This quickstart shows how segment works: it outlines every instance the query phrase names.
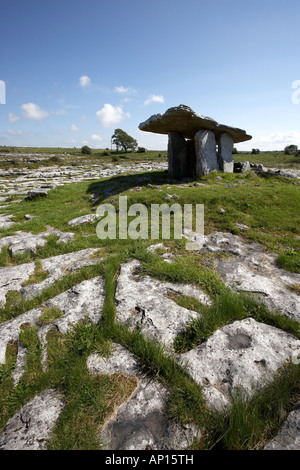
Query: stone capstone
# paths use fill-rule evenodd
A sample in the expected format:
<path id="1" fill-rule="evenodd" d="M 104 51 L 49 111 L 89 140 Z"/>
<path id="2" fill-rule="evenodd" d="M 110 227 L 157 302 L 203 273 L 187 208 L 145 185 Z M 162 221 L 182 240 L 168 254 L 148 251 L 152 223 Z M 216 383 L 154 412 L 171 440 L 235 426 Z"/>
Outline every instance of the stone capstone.
<path id="1" fill-rule="evenodd" d="M 177 132 L 187 139 L 193 139 L 196 133 L 200 130 L 212 130 L 216 136 L 217 143 L 218 143 L 220 134 L 225 133 L 230 135 L 235 143 L 250 140 L 252 137 L 246 134 L 244 130 L 220 124 L 212 118 L 197 114 L 190 107 L 181 104 L 180 106 L 170 108 L 163 114 L 157 114 L 153 115 L 144 122 L 139 125 L 139 130 L 162 134 L 167 134 L 170 132 Z"/>

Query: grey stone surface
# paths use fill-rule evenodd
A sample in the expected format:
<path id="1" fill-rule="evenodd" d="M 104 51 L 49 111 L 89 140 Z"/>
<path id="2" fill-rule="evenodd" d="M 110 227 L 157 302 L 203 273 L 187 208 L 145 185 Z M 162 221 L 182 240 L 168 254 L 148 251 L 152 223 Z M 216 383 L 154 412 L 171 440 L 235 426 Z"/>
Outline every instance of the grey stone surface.
<path id="1" fill-rule="evenodd" d="M 29 324 L 33 326 L 37 325 L 39 317 L 41 316 L 43 312 L 42 308 L 37 308 L 28 311 L 22 314 L 17 317 L 2 323 L 0 323 L 0 365 L 5 363 L 6 350 L 9 342 L 18 342 L 21 329 L 23 324 Z"/>
<path id="2" fill-rule="evenodd" d="M 33 297 L 41 293 L 43 289 L 70 272 L 72 272 L 84 266 L 90 265 L 100 261 L 100 257 L 96 257 L 97 249 L 85 249 L 77 252 L 55 256 L 41 260 L 42 269 L 48 273 L 48 277 L 41 282 L 23 286 L 23 283 L 28 280 L 35 270 L 35 263 L 33 262 L 23 264 L 15 266 L 1 267 L 0 270 L 0 304 L 5 303 L 7 293 L 10 291 L 15 291 L 19 292 L 26 297 Z"/>
<path id="3" fill-rule="evenodd" d="M 8 246 L 11 257 L 28 251 L 35 254 L 38 246 L 42 247 L 46 244 L 47 238 L 51 235 L 58 235 L 58 243 L 67 243 L 73 240 L 75 234 L 68 232 L 61 232 L 61 231 L 49 228 L 50 229 L 45 232 L 37 234 L 33 234 L 29 232 L 25 232 L 19 231 L 15 235 L 4 237 L 0 239 L 0 249 L 4 246 Z"/>
<path id="4" fill-rule="evenodd" d="M 216 232 L 204 238 L 203 251 L 224 252 L 233 256 L 231 258 L 216 261 L 216 268 L 222 276 L 227 285 L 239 291 L 243 291 L 257 294 L 272 310 L 276 310 L 300 322 L 300 300 L 298 295 L 290 291 L 287 287 L 300 284 L 300 274 L 288 272 L 277 267 L 276 263 L 277 255 L 267 252 L 263 246 L 257 243 L 246 243 L 238 236 L 228 233 Z"/>
<path id="5" fill-rule="evenodd" d="M 168 132 L 168 171 L 171 178 L 177 179 L 181 179 L 187 175 L 187 154 L 188 156 L 187 144 L 183 136 L 176 132 Z"/>
<path id="6" fill-rule="evenodd" d="M 99 218 L 100 217 L 96 214 L 87 214 L 73 219 L 68 222 L 68 225 L 71 226 L 76 226 L 85 224 L 93 222 Z"/>
<path id="7" fill-rule="evenodd" d="M 224 133 L 220 135 L 219 139 L 218 150 L 218 154 L 217 158 L 220 170 L 225 172 L 228 173 L 233 173 L 233 157 L 232 153 L 233 147 L 233 141 L 232 137 L 228 134 Z"/>
<path id="8" fill-rule="evenodd" d="M 139 125 L 139 130 L 161 134 L 167 134 L 172 131 L 178 132 L 188 139 L 193 139 L 195 134 L 200 130 L 213 130 L 218 141 L 219 136 L 225 132 L 231 135 L 234 142 L 242 142 L 246 140 L 250 140 L 252 137 L 246 134 L 244 130 L 220 124 L 212 118 L 198 114 L 189 107 L 183 104 L 170 108 L 163 114 L 153 114 L 147 121 L 143 122 Z"/>
<path id="9" fill-rule="evenodd" d="M 42 361 L 44 368 L 46 367 L 47 355 L 47 334 L 53 327 L 63 334 L 65 334 L 81 320 L 89 319 L 92 323 L 97 323 L 101 318 L 105 292 L 105 286 L 103 277 L 99 276 L 82 282 L 74 286 L 68 290 L 43 303 L 40 308 L 33 309 L 10 320 L 0 324 L 0 364 L 5 364 L 6 347 L 10 341 L 18 342 L 22 325 L 27 324 L 38 327 L 37 333 L 43 346 L 42 357 Z M 62 313 L 62 317 L 53 321 L 48 325 L 41 325 L 39 318 L 43 313 L 45 307 L 51 308 L 56 307 L 60 309 Z M 20 371 L 25 363 L 24 357 L 18 363 L 19 366 L 16 378 L 20 379 Z"/>
<path id="10" fill-rule="evenodd" d="M 44 450 L 51 435 L 55 425 L 63 408 L 64 404 L 62 397 L 59 393 L 52 389 L 47 389 L 35 397 L 23 407 L 10 419 L 2 432 L 0 432 L 0 450 Z"/>
<path id="11" fill-rule="evenodd" d="M 0 216 L 0 228 L 8 228 L 14 224 L 16 222 L 11 221 L 11 218 L 14 216 L 12 215 L 2 215 L 4 216 Z"/>
<path id="12" fill-rule="evenodd" d="M 247 161 L 243 162 L 234 162 L 234 172 L 243 173 L 250 170 L 251 168 L 250 163 Z"/>
<path id="13" fill-rule="evenodd" d="M 148 276 L 141 276 L 136 272 L 140 267 L 139 261 L 133 260 L 121 266 L 116 292 L 116 320 L 121 323 L 125 323 L 129 328 L 133 329 L 138 328 L 148 337 L 159 341 L 164 344 L 167 348 L 172 349 L 173 342 L 176 337 L 187 325 L 192 319 L 196 318 L 199 314 L 193 311 L 181 307 L 167 297 L 168 293 L 176 293 L 193 297 L 205 304 L 210 304 L 209 297 L 198 289 L 188 285 L 163 282 L 153 279 Z"/>
<path id="14" fill-rule="evenodd" d="M 215 136 L 213 132 L 208 130 L 200 130 L 195 135 L 195 140 L 196 162 L 196 176 L 202 176 L 207 174 L 214 170 L 218 171 L 219 169 L 218 160 L 217 162 L 216 145 Z"/>
<path id="15" fill-rule="evenodd" d="M 15 266 L 1 267 L 0 270 L 0 305 L 5 303 L 6 299 L 6 294 L 10 291 L 20 291 L 22 287 L 22 283 L 28 280 L 30 276 L 34 273 L 35 267 L 35 262 Z"/>
<path id="16" fill-rule="evenodd" d="M 104 258 L 97 256 L 98 249 L 91 248 L 89 249 L 84 249 L 79 251 L 56 256 L 40 260 L 44 271 L 48 273 L 48 277 L 41 282 L 22 287 L 20 290 L 21 294 L 27 297 L 33 297 L 41 293 L 43 289 L 50 285 L 63 276 L 76 271 L 84 266 L 88 266 L 99 262 Z"/>
<path id="17" fill-rule="evenodd" d="M 283 426 L 275 437 L 263 447 L 263 450 L 300 450 L 300 402 L 296 407 L 288 416 Z"/>
<path id="18" fill-rule="evenodd" d="M 242 142 L 253 138 L 244 131 L 244 130 L 220 124 L 212 118 L 200 115 L 194 112 L 190 107 L 181 104 L 180 106 L 170 108 L 163 114 L 157 114 L 153 115 L 144 122 L 139 125 L 140 130 L 154 133 L 167 134 L 172 131 L 180 133 L 184 138 L 193 139 L 196 133 L 200 130 L 213 130 L 216 136 L 217 142 L 221 133 L 226 133 L 232 136 L 234 142 Z"/>
<path id="19" fill-rule="evenodd" d="M 107 360 L 96 354 L 89 357 L 87 362 L 89 370 L 95 374 L 110 374 L 119 373 L 129 377 L 136 377 L 138 381 L 136 389 L 126 402 L 116 410 L 101 430 L 99 438 L 104 448 L 115 450 L 183 450 L 193 443 L 193 439 L 200 439 L 200 431 L 193 425 L 188 424 L 183 427 L 167 417 L 166 408 L 167 401 L 169 394 L 168 389 L 149 377 L 144 376 L 134 355 L 120 345 L 114 344 L 111 356 Z"/>
<path id="20" fill-rule="evenodd" d="M 44 189 L 34 189 L 36 190 L 31 190 L 27 192 L 26 196 L 26 200 L 27 199 L 31 200 L 39 197 L 47 197 L 48 195 L 48 190 Z"/>
<path id="21" fill-rule="evenodd" d="M 249 397 L 257 390 L 270 382 L 277 371 L 287 361 L 294 357 L 295 351 L 300 351 L 300 342 L 294 336 L 274 327 L 258 322 L 250 318 L 224 326 L 217 330 L 205 343 L 190 351 L 181 355 L 178 360 L 181 364 L 185 364 L 188 372 L 194 380 L 202 386 L 205 399 L 210 407 L 221 410 L 230 406 L 231 396 L 239 390 Z"/>

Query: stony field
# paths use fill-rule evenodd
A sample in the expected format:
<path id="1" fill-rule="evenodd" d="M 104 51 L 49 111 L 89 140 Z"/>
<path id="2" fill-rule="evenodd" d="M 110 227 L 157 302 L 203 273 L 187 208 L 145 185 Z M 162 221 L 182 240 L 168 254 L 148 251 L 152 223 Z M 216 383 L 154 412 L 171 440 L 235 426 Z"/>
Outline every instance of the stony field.
<path id="1" fill-rule="evenodd" d="M 205 450 L 229 450 L 300 449 L 300 188 L 300 169 L 295 165 L 278 170 L 272 160 L 267 168 L 257 163 L 243 167 L 243 172 L 230 174 L 215 172 L 195 180 L 176 181 L 168 178 L 166 158 L 160 156 L 91 160 L 75 157 L 23 154 L 0 154 L 0 449 L 22 449 Z M 96 233 L 98 205 L 105 202 L 119 208 L 119 196 L 125 196 L 131 204 L 204 204 L 205 234 L 203 248 L 197 251 L 186 251 L 186 239 L 100 240 Z"/>

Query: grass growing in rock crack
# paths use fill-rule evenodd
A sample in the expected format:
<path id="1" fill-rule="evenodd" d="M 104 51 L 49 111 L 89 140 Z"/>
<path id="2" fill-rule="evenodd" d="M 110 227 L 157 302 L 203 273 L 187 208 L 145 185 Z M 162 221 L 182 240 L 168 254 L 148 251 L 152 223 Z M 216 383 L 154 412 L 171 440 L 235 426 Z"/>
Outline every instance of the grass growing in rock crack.
<path id="1" fill-rule="evenodd" d="M 281 329 L 292 334 L 300 340 L 300 328 L 298 322 L 288 317 L 276 312 L 271 312 L 262 301 L 258 300 L 254 295 L 232 291 L 228 289 L 223 292 L 214 298 L 210 306 L 206 306 L 194 304 L 195 310 L 199 312 L 199 317 L 191 321 L 186 330 L 178 335 L 174 342 L 174 347 L 177 352 L 184 352 L 195 347 L 209 338 L 217 329 L 222 327 L 235 321 L 239 321 L 250 317 L 259 322 L 267 324 Z M 188 308 L 188 302 L 192 301 L 182 298 L 180 300 L 173 298 L 179 303 L 181 300 L 181 305 Z"/>
<path id="2" fill-rule="evenodd" d="M 259 449 L 276 435 L 283 424 L 287 415 L 299 401 L 300 397 L 300 366 L 292 363 L 288 363 L 280 369 L 270 383 L 256 392 L 252 398 L 247 397 L 238 390 L 232 398 L 232 404 L 230 409 L 225 413 L 219 413 L 217 412 L 210 416 L 210 421 L 203 439 L 199 447 L 203 449 L 228 450 L 255 450 Z"/>
<path id="3" fill-rule="evenodd" d="M 8 292 L 6 296 L 6 302 L 4 306 L 0 308 L 0 323 L 16 317 L 29 310 L 40 307 L 42 303 L 57 295 L 58 295 L 85 280 L 101 275 L 103 272 L 103 266 L 101 262 L 89 266 L 85 266 L 74 273 L 68 274 L 59 279 L 54 283 L 46 287 L 42 290 L 41 294 L 33 298 L 23 298 L 20 293 L 13 291 Z"/>
<path id="4" fill-rule="evenodd" d="M 277 261 L 278 266 L 286 270 L 291 272 L 300 273 L 300 251 L 292 250 L 293 249 L 289 249 L 282 253 L 278 256 Z"/>

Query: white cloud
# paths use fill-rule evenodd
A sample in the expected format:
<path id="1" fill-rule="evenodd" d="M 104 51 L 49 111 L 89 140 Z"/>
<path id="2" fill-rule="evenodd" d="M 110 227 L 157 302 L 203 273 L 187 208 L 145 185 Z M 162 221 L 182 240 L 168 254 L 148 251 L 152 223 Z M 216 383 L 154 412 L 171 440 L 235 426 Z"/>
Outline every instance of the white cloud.
<path id="1" fill-rule="evenodd" d="M 130 117 L 129 113 L 124 112 L 121 106 L 114 106 L 110 104 L 104 104 L 104 107 L 96 113 L 96 114 L 101 125 L 106 128 L 112 127 L 123 120 Z"/>
<path id="2" fill-rule="evenodd" d="M 18 136 L 23 135 L 23 131 L 19 130 L 9 129 L 5 132 L 8 134 L 12 136 Z"/>
<path id="3" fill-rule="evenodd" d="M 131 94 L 136 93 L 136 90 L 130 87 L 118 86 L 116 86 L 114 90 L 117 93 L 123 94 L 123 95 L 127 94 Z"/>
<path id="4" fill-rule="evenodd" d="M 117 85 L 115 88 L 115 92 L 122 94 L 126 94 L 129 93 L 129 88 L 126 88 L 122 86 L 118 86 L 118 88 Z"/>
<path id="5" fill-rule="evenodd" d="M 41 108 L 36 104 L 32 103 L 26 103 L 21 106 L 23 113 L 24 118 L 32 120 L 41 120 L 50 115 L 49 114 L 46 110 L 45 110 Z"/>
<path id="6" fill-rule="evenodd" d="M 144 105 L 149 105 L 151 103 L 155 102 L 160 103 L 164 103 L 165 100 L 163 96 L 161 95 L 156 95 L 152 94 L 144 101 Z"/>
<path id="7" fill-rule="evenodd" d="M 99 142 L 102 141 L 102 137 L 96 134 L 92 134 L 91 136 L 91 140 L 95 142 Z"/>
<path id="8" fill-rule="evenodd" d="M 72 124 L 70 128 L 71 131 L 77 131 L 80 129 L 74 124 Z"/>
<path id="9" fill-rule="evenodd" d="M 20 116 L 18 116 L 13 113 L 9 113 L 8 116 L 8 121 L 9 123 L 13 123 L 19 120 L 20 118 Z"/>
<path id="10" fill-rule="evenodd" d="M 90 86 L 91 82 L 91 80 L 88 76 L 84 75 L 79 78 L 79 82 L 80 86 L 84 88 Z"/>
<path id="11" fill-rule="evenodd" d="M 287 145 L 291 144 L 300 145 L 300 131 L 290 130 L 292 131 L 281 132 L 277 132 L 269 135 L 263 136 L 255 136 L 249 141 L 238 144 L 237 145 L 240 150 L 247 150 L 251 148 L 258 148 L 263 151 L 264 150 L 283 150 Z"/>

